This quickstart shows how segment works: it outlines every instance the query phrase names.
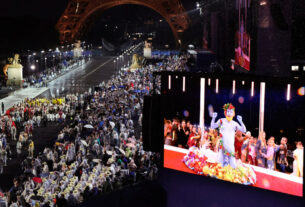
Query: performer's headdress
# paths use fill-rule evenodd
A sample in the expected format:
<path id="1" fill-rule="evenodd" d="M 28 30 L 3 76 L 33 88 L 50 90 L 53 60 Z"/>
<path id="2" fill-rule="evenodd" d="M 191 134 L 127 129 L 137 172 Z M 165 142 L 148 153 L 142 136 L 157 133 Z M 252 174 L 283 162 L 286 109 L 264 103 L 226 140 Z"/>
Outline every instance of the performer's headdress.
<path id="1" fill-rule="evenodd" d="M 235 107 L 230 103 L 225 104 L 223 107 L 225 113 L 228 109 L 235 111 Z"/>

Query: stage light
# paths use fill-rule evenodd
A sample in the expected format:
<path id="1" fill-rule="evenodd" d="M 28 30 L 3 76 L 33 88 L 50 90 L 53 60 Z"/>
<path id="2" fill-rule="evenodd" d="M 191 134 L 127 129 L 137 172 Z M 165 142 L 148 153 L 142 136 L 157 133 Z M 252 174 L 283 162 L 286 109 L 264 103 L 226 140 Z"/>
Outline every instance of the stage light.
<path id="1" fill-rule="evenodd" d="M 205 78 L 201 78 L 200 85 L 200 115 L 199 119 L 200 123 L 199 122 L 201 129 L 204 129 L 204 110 L 205 102 L 204 104 L 205 100 Z"/>
<path id="2" fill-rule="evenodd" d="M 305 71 L 305 66 L 303 66 L 303 71 Z"/>
<path id="3" fill-rule="evenodd" d="M 171 75 L 169 75 L 168 78 L 168 89 L 171 90 Z"/>
<path id="4" fill-rule="evenodd" d="M 200 7 L 200 3 L 198 2 L 196 2 L 196 8 L 199 9 Z"/>
<path id="5" fill-rule="evenodd" d="M 262 1 L 261 0 L 259 4 L 261 5 L 259 6 L 263 6 L 267 5 L 267 1 L 263 0 Z"/>
<path id="6" fill-rule="evenodd" d="M 183 76 L 183 80 L 182 91 L 185 92 L 185 76 Z"/>
<path id="7" fill-rule="evenodd" d="M 211 84 L 211 79 L 209 77 L 208 82 L 208 86 L 212 85 Z"/>
<path id="8" fill-rule="evenodd" d="M 178 79 L 178 76 L 176 76 L 176 79 Z"/>
<path id="9" fill-rule="evenodd" d="M 291 71 L 298 71 L 299 70 L 299 66 L 291 66 Z"/>
<path id="10" fill-rule="evenodd" d="M 291 84 L 287 84 L 287 91 L 286 96 L 286 100 L 289 101 L 291 97 Z"/>
<path id="11" fill-rule="evenodd" d="M 31 65 L 30 68 L 33 70 L 35 70 L 36 66 L 35 68 L 35 65 Z"/>
<path id="12" fill-rule="evenodd" d="M 259 116 L 259 132 L 264 131 L 264 117 L 265 101 L 265 92 L 266 86 L 265 82 L 261 82 L 260 85 L 260 99 Z"/>
<path id="13" fill-rule="evenodd" d="M 236 82 L 237 81 L 233 80 L 232 89 L 232 93 L 235 94 L 236 90 Z"/>
<path id="14" fill-rule="evenodd" d="M 244 99 L 241 95 L 238 99 L 238 101 L 241 105 L 242 104 L 244 103 Z"/>
<path id="15" fill-rule="evenodd" d="M 251 84 L 251 97 L 255 96 L 254 95 L 254 81 L 252 81 Z"/>
<path id="16" fill-rule="evenodd" d="M 242 85 L 245 85 L 245 81 L 242 81 Z"/>
<path id="17" fill-rule="evenodd" d="M 219 91 L 219 79 L 216 79 L 216 88 L 215 92 L 218 93 Z"/>
<path id="18" fill-rule="evenodd" d="M 301 87 L 297 90 L 297 94 L 300 96 L 304 96 L 305 94 L 305 87 L 303 87 L 305 86 Z"/>
<path id="19" fill-rule="evenodd" d="M 189 117 L 189 112 L 186 110 L 184 110 L 183 113 L 184 117 Z"/>

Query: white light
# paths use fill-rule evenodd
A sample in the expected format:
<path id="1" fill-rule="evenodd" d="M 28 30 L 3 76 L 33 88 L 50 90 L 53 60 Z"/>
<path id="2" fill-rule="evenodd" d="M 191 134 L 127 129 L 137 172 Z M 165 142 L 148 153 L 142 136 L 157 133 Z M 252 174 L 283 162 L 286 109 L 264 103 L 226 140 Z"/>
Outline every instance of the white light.
<path id="1" fill-rule="evenodd" d="M 37 53 L 33 53 L 33 56 L 37 55 L 35 54 Z"/>
<path id="2" fill-rule="evenodd" d="M 245 85 L 245 81 L 242 81 L 242 85 Z"/>
<path id="3" fill-rule="evenodd" d="M 232 86 L 233 90 L 232 88 L 232 93 L 235 94 L 236 90 L 236 82 L 237 81 L 233 80 Z"/>
<path id="4" fill-rule="evenodd" d="M 305 71 L 305 66 L 303 66 L 303 71 Z"/>
<path id="5" fill-rule="evenodd" d="M 268 5 L 266 4 L 268 3 L 264 0 L 261 0 L 263 1 L 260 1 L 260 6 Z"/>
<path id="6" fill-rule="evenodd" d="M 209 77 L 208 82 L 208 86 L 212 85 L 211 84 L 211 79 Z"/>
<path id="7" fill-rule="evenodd" d="M 185 76 L 183 76 L 183 80 L 182 91 L 185 92 Z"/>
<path id="8" fill-rule="evenodd" d="M 287 87 L 287 96 L 286 97 L 287 101 L 289 101 L 291 97 L 291 84 L 288 84 Z"/>
<path id="9" fill-rule="evenodd" d="M 36 60 L 37 63 L 40 61 Z"/>
<path id="10" fill-rule="evenodd" d="M 251 84 L 251 97 L 255 96 L 254 95 L 254 81 L 252 81 Z"/>
<path id="11" fill-rule="evenodd" d="M 216 88 L 215 92 L 218 93 L 219 91 L 219 81 L 220 80 L 216 79 Z"/>
<path id="12" fill-rule="evenodd" d="M 264 129 L 264 117 L 265 101 L 265 86 L 266 86 L 265 82 L 261 82 L 260 85 L 260 100 L 259 117 L 259 132 L 263 131 Z"/>
<path id="13" fill-rule="evenodd" d="M 47 60 L 47 58 L 44 59 Z"/>
<path id="14" fill-rule="evenodd" d="M 178 79 L 178 76 L 176 76 L 176 79 Z"/>
<path id="15" fill-rule="evenodd" d="M 299 70 L 299 66 L 291 66 L 291 71 L 298 71 Z"/>
<path id="16" fill-rule="evenodd" d="M 35 70 L 36 66 L 35 68 L 35 65 L 31 65 L 30 68 L 33 70 Z"/>
<path id="17" fill-rule="evenodd" d="M 168 78 L 168 89 L 171 90 L 171 75 L 169 75 Z"/>
<path id="18" fill-rule="evenodd" d="M 41 53 L 43 54 L 44 52 L 42 49 Z"/>
<path id="19" fill-rule="evenodd" d="M 202 130 L 204 129 L 204 115 L 205 99 L 205 78 L 201 78 L 200 85 L 200 111 L 199 124 Z"/>
<path id="20" fill-rule="evenodd" d="M 198 2 L 196 2 L 196 8 L 198 9 L 200 7 L 200 3 Z"/>

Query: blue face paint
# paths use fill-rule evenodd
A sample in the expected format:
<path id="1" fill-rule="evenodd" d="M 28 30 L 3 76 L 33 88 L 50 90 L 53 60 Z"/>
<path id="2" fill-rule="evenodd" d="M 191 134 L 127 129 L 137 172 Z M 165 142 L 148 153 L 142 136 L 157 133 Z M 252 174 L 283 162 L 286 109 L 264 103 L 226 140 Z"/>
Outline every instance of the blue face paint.
<path id="1" fill-rule="evenodd" d="M 226 114 L 228 117 L 232 117 L 234 114 L 234 110 L 230 109 L 229 108 L 226 112 Z"/>

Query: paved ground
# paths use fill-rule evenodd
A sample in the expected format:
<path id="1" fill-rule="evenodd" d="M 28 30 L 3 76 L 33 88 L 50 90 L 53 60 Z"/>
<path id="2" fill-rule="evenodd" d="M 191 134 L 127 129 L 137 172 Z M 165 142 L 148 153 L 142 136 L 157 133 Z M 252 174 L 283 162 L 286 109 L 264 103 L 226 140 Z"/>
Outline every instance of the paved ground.
<path id="1" fill-rule="evenodd" d="M 112 61 L 117 57 L 98 57 L 92 61 L 84 68 L 80 68 L 73 71 L 51 82 L 50 82 L 48 86 L 49 90 L 40 95 L 40 97 L 45 97 L 49 98 L 53 96 L 59 96 L 63 95 L 67 93 L 82 93 L 88 91 L 89 87 L 93 87 L 105 80 L 108 80 L 114 73 L 115 67 L 118 64 Z M 123 60 L 119 65 L 123 65 Z M 125 60 L 124 64 L 126 64 L 127 60 Z"/>

